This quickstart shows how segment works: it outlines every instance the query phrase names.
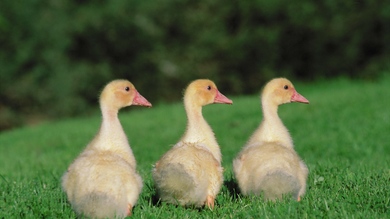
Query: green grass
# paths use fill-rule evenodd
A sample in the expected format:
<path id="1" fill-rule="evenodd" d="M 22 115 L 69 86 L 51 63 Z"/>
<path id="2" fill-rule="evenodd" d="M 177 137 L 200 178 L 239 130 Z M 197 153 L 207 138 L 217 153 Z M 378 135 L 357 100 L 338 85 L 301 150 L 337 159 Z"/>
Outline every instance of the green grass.
<path id="1" fill-rule="evenodd" d="M 224 174 L 226 182 L 217 198 L 215 210 L 184 208 L 157 202 L 151 176 L 152 165 L 181 137 L 185 128 L 185 114 L 182 104 L 162 105 L 149 109 L 140 107 L 136 110 L 123 109 L 120 113 L 120 119 L 127 134 L 138 163 L 138 169 L 144 180 L 144 188 L 138 203 L 134 210 L 134 218 L 390 218 L 390 135 L 390 76 L 376 82 L 349 81 L 344 79 L 308 84 L 296 83 L 297 90 L 311 101 L 309 105 L 295 103 L 281 106 L 278 111 L 280 116 L 290 131 L 295 143 L 295 148 L 310 169 L 307 192 L 300 203 L 290 200 L 283 200 L 277 203 L 265 202 L 256 197 L 242 197 L 237 191 L 232 172 L 232 160 L 258 125 L 262 117 L 258 95 L 242 97 L 232 97 L 234 105 L 213 105 L 204 107 L 204 115 L 214 130 L 222 151 L 223 157 Z M 44 124 L 34 127 L 28 127 L 0 134 L 0 218 L 76 218 L 60 186 L 60 178 L 67 167 L 96 133 L 100 123 L 100 115 L 88 118 L 76 119 Z"/>

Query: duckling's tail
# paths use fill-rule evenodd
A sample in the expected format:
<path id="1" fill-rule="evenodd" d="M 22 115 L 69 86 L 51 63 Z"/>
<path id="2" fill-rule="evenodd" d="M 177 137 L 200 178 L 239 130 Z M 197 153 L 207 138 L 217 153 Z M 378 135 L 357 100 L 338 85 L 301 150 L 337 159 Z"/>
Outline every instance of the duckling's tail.
<path id="1" fill-rule="evenodd" d="M 125 218 L 128 213 L 128 206 L 118 203 L 126 203 L 126 200 L 118 200 L 108 194 L 95 192 L 93 192 L 84 196 L 77 200 L 74 204 L 74 209 L 80 216 L 84 216 L 90 218 Z M 125 197 L 122 198 L 125 199 Z"/>
<path id="2" fill-rule="evenodd" d="M 179 163 L 170 163 L 163 168 L 159 171 L 154 172 L 153 176 L 156 183 L 156 186 L 161 199 L 164 201 L 175 204 L 185 205 L 190 204 L 188 199 L 196 199 L 197 194 L 196 190 L 200 188 L 196 188 L 195 182 L 192 176 L 188 173 L 183 165 Z"/>
<path id="3" fill-rule="evenodd" d="M 270 200 L 274 201 L 276 199 L 280 199 L 285 195 L 291 195 L 295 198 L 299 197 L 298 196 L 298 193 L 300 189 L 300 184 L 298 179 L 294 176 L 288 173 L 281 171 L 277 171 L 269 173 L 264 177 L 264 178 L 259 184 L 259 186 L 258 191 L 262 191 L 264 193 L 264 197 L 266 200 Z"/>

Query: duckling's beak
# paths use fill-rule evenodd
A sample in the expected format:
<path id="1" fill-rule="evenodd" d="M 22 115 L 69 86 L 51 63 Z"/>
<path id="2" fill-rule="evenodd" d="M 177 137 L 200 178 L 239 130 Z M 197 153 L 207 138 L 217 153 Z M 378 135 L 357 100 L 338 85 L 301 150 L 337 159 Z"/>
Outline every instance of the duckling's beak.
<path id="1" fill-rule="evenodd" d="M 232 104 L 233 104 L 233 101 L 229 99 L 217 90 L 217 92 L 216 96 L 214 100 L 214 103 Z"/>
<path id="2" fill-rule="evenodd" d="M 305 97 L 300 94 L 294 89 L 294 91 L 292 92 L 294 92 L 291 98 L 291 102 L 298 102 L 302 103 L 309 104 L 309 102 Z"/>
<path id="3" fill-rule="evenodd" d="M 136 91 L 135 90 L 136 94 L 133 100 L 132 105 L 137 105 L 141 106 L 152 107 L 152 104 L 145 98 L 140 94 L 138 93 L 140 92 Z"/>

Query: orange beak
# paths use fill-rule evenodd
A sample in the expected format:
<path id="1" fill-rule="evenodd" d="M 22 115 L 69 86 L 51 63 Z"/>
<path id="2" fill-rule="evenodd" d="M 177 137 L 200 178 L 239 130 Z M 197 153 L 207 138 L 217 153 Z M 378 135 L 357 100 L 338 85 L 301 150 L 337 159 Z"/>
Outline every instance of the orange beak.
<path id="1" fill-rule="evenodd" d="M 136 94 L 133 100 L 132 105 L 136 105 L 150 107 L 153 105 L 140 94 L 138 93 L 140 92 L 136 91 L 135 90 Z"/>
<path id="2" fill-rule="evenodd" d="M 298 102 L 302 103 L 309 104 L 309 102 L 305 97 L 300 94 L 294 89 L 294 92 L 291 98 L 291 102 Z"/>
<path id="3" fill-rule="evenodd" d="M 217 92 L 216 96 L 214 100 L 214 103 L 232 104 L 233 104 L 233 101 L 229 99 L 217 90 Z"/>

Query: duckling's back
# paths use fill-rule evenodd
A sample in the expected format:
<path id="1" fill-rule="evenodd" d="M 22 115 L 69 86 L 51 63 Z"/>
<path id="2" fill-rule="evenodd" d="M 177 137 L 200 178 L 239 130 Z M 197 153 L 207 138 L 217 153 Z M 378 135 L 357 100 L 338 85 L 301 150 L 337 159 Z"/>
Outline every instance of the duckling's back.
<path id="1" fill-rule="evenodd" d="M 222 184 L 222 170 L 218 163 L 209 151 L 203 148 L 191 143 L 186 145 L 182 145 L 173 148 L 164 155 L 157 163 L 153 171 L 153 176 L 159 195 L 163 201 L 175 204 L 186 205 L 202 206 L 207 197 L 210 184 Z"/>
<path id="2" fill-rule="evenodd" d="M 234 162 L 234 170 L 241 189 L 244 194 L 253 194 L 260 195 L 262 192 L 266 200 L 274 200 L 277 198 L 282 198 L 283 195 L 290 194 L 296 198 L 303 185 L 302 181 L 307 175 L 307 169 L 301 167 L 304 165 L 296 153 L 292 148 L 288 148 L 273 142 L 255 146 L 248 147 L 242 151 L 238 158 Z"/>
<path id="3" fill-rule="evenodd" d="M 142 188 L 142 180 L 131 165 L 119 156 L 110 152 L 92 151 L 88 151 L 81 154 L 72 164 L 62 178 L 62 185 L 67 194 L 70 203 L 78 215 L 83 215 L 94 218 L 110 218 L 114 217 L 124 218 L 128 213 L 128 203 L 135 203 Z"/>

